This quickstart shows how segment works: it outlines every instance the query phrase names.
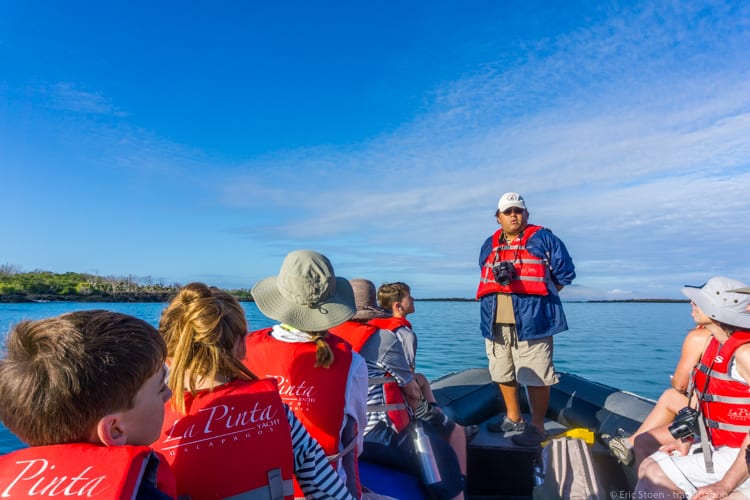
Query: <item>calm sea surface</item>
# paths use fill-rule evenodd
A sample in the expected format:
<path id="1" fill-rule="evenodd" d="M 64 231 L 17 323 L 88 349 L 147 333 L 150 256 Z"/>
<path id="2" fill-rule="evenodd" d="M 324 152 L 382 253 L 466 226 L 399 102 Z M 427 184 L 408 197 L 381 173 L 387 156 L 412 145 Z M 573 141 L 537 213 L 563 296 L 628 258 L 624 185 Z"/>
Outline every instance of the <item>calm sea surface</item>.
<path id="1" fill-rule="evenodd" d="M 669 384 L 669 377 L 678 361 L 683 335 L 693 326 L 689 303 L 656 304 L 652 303 L 566 303 L 565 307 L 570 330 L 555 336 L 555 362 L 558 370 L 570 372 L 618 388 L 656 399 Z M 470 367 L 485 366 L 484 342 L 478 330 L 479 305 L 475 302 L 427 302 L 417 301 L 415 313 L 409 317 L 419 338 L 417 368 L 429 378 Z M 11 325 L 23 319 L 38 319 L 76 310 L 101 308 L 134 315 L 156 325 L 165 303 L 34 303 L 30 304 L 0 304 L 0 338 L 4 349 L 4 340 Z M 261 315 L 254 303 L 243 303 L 252 330 L 272 325 L 272 321 Z M 22 444 L 0 424 L 0 454 L 19 448 Z"/>

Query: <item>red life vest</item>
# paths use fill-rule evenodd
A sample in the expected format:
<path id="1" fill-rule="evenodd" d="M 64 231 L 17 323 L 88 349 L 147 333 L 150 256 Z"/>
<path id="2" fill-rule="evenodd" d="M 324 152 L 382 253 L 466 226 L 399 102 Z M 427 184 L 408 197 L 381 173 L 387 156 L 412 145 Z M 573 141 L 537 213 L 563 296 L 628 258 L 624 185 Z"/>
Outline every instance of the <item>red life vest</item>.
<path id="1" fill-rule="evenodd" d="M 546 284 L 550 281 L 548 262 L 530 253 L 527 248 L 527 242 L 542 226 L 527 225 L 519 237 L 508 245 L 502 237 L 502 229 L 495 232 L 492 237 L 493 248 L 489 253 L 481 269 L 480 281 L 476 296 L 478 298 L 491 293 L 511 293 L 541 295 L 547 295 L 549 291 Z M 494 280 L 493 267 L 501 261 L 509 261 L 513 263 L 514 271 L 514 276 L 508 285 L 501 285 Z"/>
<path id="2" fill-rule="evenodd" d="M 399 328 L 404 327 L 408 327 L 409 329 L 413 329 L 411 324 L 405 317 L 401 317 L 389 316 L 391 317 L 379 318 L 374 318 L 368 321 L 369 324 L 374 325 L 382 329 L 386 329 L 395 332 Z"/>
<path id="3" fill-rule="evenodd" d="M 118 500 L 124 498 L 135 498 L 139 486 L 145 481 L 151 482 L 154 486 L 172 498 L 177 496 L 174 476 L 164 458 L 147 446 L 107 446 L 88 443 L 74 443 L 25 448 L 0 457 L 0 498 L 56 497 L 71 496 Z"/>
<path id="4" fill-rule="evenodd" d="M 217 387 L 212 391 L 200 391 L 194 396 L 189 392 L 185 392 L 186 415 L 178 414 L 168 402 L 164 424 L 159 441 L 153 446 L 166 456 L 176 475 L 179 495 L 188 495 L 196 499 L 221 498 L 244 495 L 261 494 L 268 498 L 293 498 L 293 453 L 290 427 L 274 379 L 262 379 L 253 381 L 235 380 Z"/>
<path id="5" fill-rule="evenodd" d="M 710 435 L 711 443 L 716 447 L 725 445 L 739 449 L 744 438 L 750 430 L 750 385 L 731 378 L 728 373 L 728 368 L 737 348 L 750 342 L 750 331 L 735 331 L 725 343 L 721 344 L 712 336 L 694 373 L 694 386 L 700 402 L 700 409 Z"/>
<path id="6" fill-rule="evenodd" d="M 367 412 L 374 412 L 385 411 L 393 427 L 397 432 L 401 432 L 409 425 L 410 417 L 402 390 L 389 374 L 385 374 L 385 376 L 369 380 L 369 386 L 382 385 L 384 393 L 385 407 L 377 407 L 368 404 Z M 381 329 L 377 326 L 349 320 L 329 330 L 345 340 L 359 353 L 369 338 Z M 373 363 L 378 360 L 365 360 Z"/>
<path id="7" fill-rule="evenodd" d="M 271 334 L 272 328 L 267 328 L 248 334 L 246 343 L 247 354 L 243 362 L 252 372 L 259 376 L 275 378 L 278 382 L 281 399 L 290 407 L 309 432 L 318 442 L 329 457 L 336 457 L 341 450 L 341 434 L 344 421 L 344 415 L 347 379 L 351 364 L 352 352 L 351 346 L 337 337 L 330 335 L 326 338 L 326 342 L 333 352 L 334 362 L 327 368 L 315 367 L 316 357 L 316 344 L 312 342 L 288 342 L 275 339 Z M 298 485 L 295 480 L 295 496 L 304 496 Z M 358 470 L 355 465 L 353 471 L 347 471 L 347 475 L 354 474 L 358 476 Z M 335 467 L 339 460 L 331 462 Z M 359 453 L 354 449 L 355 458 Z"/>

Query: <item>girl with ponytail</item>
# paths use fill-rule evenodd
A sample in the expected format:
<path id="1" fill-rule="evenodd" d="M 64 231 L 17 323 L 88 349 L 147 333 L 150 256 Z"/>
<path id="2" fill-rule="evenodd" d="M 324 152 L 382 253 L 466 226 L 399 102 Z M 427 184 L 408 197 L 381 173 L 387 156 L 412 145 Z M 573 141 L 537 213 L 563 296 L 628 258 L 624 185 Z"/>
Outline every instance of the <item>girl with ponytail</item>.
<path id="1" fill-rule="evenodd" d="M 280 395 L 321 445 L 354 496 L 360 498 L 362 494 L 358 471 L 357 458 L 362 449 L 368 387 L 368 378 L 366 365 L 362 357 L 352 350 L 351 345 L 327 331 L 352 317 L 355 313 L 354 298 L 351 286 L 346 279 L 336 277 L 330 262 L 324 255 L 308 250 L 301 250 L 289 253 L 283 262 L 279 275 L 260 280 L 252 289 L 252 296 L 257 306 L 264 315 L 279 322 L 275 326 L 254 332 L 247 337 L 245 363 L 248 368 L 260 376 L 271 376 L 278 382 Z"/>
<path id="2" fill-rule="evenodd" d="M 280 398 L 276 381 L 258 377 L 241 362 L 245 356 L 247 328 L 244 310 L 236 299 L 225 291 L 199 283 L 192 283 L 182 288 L 162 313 L 159 330 L 167 346 L 169 371 L 168 384 L 173 392 L 173 400 L 166 405 L 166 415 L 159 441 L 153 445 L 167 458 L 176 475 L 179 495 L 194 498 L 223 498 L 248 494 L 274 498 L 277 493 L 290 500 L 294 497 L 294 482 L 298 485 L 302 497 L 352 499 L 346 486 L 328 462 L 325 452 Z"/>

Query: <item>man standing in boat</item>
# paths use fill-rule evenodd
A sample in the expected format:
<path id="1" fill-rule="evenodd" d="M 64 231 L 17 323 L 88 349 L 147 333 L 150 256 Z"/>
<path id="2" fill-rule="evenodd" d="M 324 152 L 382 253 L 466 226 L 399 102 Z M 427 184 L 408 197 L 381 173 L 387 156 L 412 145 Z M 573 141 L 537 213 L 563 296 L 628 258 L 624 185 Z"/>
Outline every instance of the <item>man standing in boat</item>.
<path id="1" fill-rule="evenodd" d="M 485 339 L 491 379 L 499 385 L 506 409 L 506 415 L 487 427 L 492 432 L 521 432 L 512 437 L 513 442 L 522 446 L 538 446 L 547 436 L 543 426 L 550 396 L 550 386 L 559 382 L 553 363 L 553 335 L 568 329 L 559 294 L 563 287 L 571 283 L 575 277 L 574 264 L 563 242 L 548 229 L 528 223 L 529 213 L 521 194 L 509 192 L 501 196 L 495 216 L 501 227 L 483 243 L 479 257 L 481 275 L 477 296 L 480 301 L 480 317 L 481 331 Z M 519 383 L 527 386 L 531 409 L 531 421 L 528 427 L 522 417 L 518 396 Z"/>

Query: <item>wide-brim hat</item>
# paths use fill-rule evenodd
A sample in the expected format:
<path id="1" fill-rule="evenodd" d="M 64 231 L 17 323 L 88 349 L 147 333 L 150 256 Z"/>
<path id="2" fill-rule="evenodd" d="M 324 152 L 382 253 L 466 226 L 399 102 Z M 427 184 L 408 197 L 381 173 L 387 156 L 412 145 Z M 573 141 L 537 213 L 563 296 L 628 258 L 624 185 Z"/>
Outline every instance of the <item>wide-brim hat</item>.
<path id="1" fill-rule="evenodd" d="M 303 331 L 323 331 L 338 325 L 351 318 L 355 312 L 353 289 L 346 279 L 336 277 L 331 263 L 323 254 L 310 250 L 298 250 L 288 254 L 282 264 L 279 274 L 259 281 L 251 290 L 252 296 L 260 310 L 265 316 Z"/>
<path id="2" fill-rule="evenodd" d="M 374 285 L 370 280 L 359 278 L 348 280 L 353 290 L 356 310 L 355 315 L 351 318 L 354 320 L 369 320 L 377 318 L 382 318 L 391 316 L 390 312 L 383 308 L 378 306 L 376 296 L 376 290 Z"/>
<path id="3" fill-rule="evenodd" d="M 714 277 L 701 287 L 685 287 L 681 291 L 689 298 L 711 319 L 733 326 L 743 328 L 750 328 L 750 295 L 743 293 L 739 293 L 735 290 L 748 288 L 746 284 L 730 278 L 722 277 Z"/>

